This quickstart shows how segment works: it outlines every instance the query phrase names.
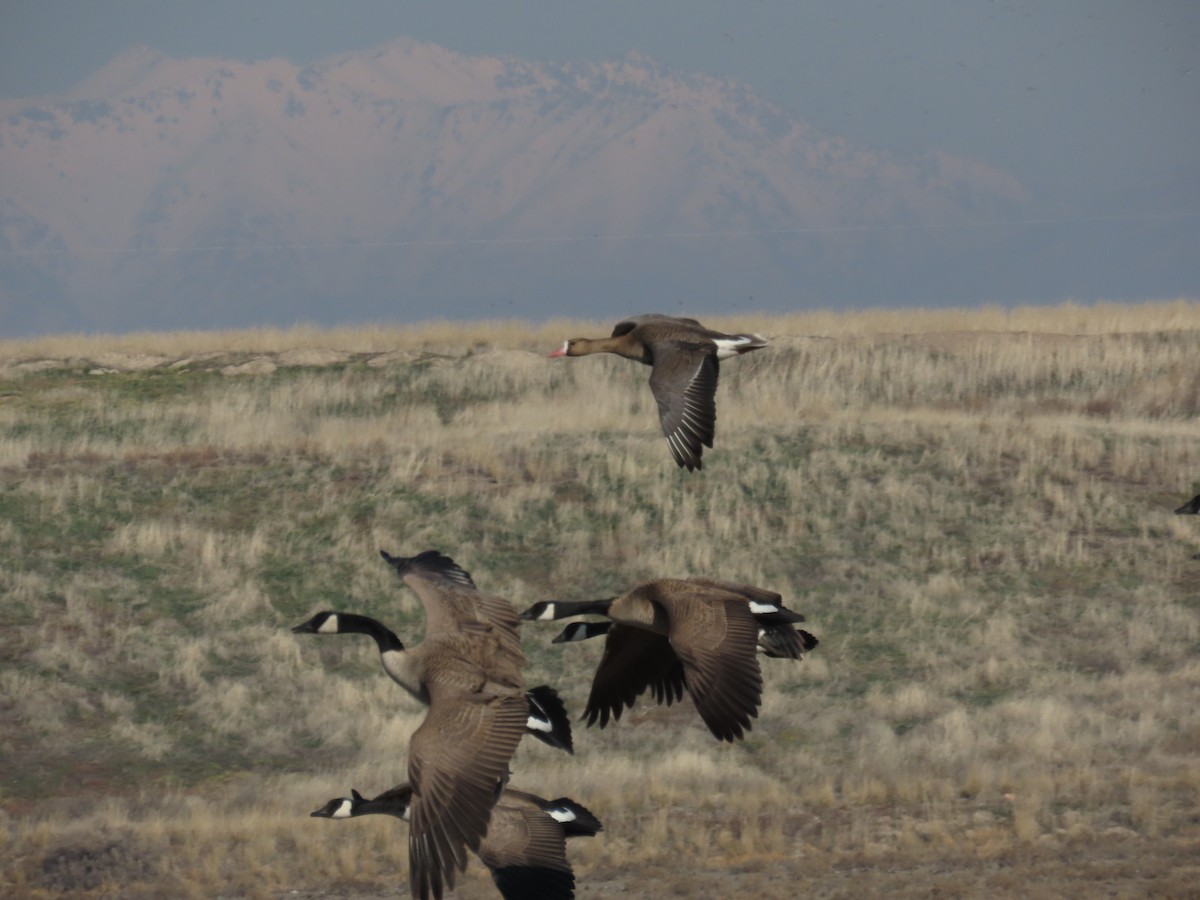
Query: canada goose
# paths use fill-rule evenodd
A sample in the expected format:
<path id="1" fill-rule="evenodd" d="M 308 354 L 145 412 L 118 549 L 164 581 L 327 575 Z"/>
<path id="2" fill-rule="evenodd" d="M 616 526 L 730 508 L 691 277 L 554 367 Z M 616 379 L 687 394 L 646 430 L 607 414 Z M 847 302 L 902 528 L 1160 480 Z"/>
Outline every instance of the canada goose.
<path id="1" fill-rule="evenodd" d="M 565 838 L 580 836 L 593 836 L 604 829 L 602 824 L 588 809 L 567 797 L 548 801 L 534 795 L 506 788 L 493 808 L 487 833 L 476 854 L 488 868 L 501 895 L 509 900 L 554 900 L 574 897 L 574 876 L 565 852 Z M 370 814 L 389 814 L 408 822 L 413 792 L 411 785 L 401 784 L 368 801 L 355 790 L 350 798 L 336 798 L 312 813 L 313 817 L 346 818 Z"/>
<path id="2" fill-rule="evenodd" d="M 690 471 L 702 469 L 703 446 L 712 447 L 716 420 L 715 402 L 720 360 L 765 347 L 767 339 L 755 334 L 729 335 L 707 329 L 694 319 L 651 314 L 628 318 L 616 324 L 610 338 L 591 339 L 579 338 L 567 340 L 551 357 L 571 357 L 603 352 L 613 353 L 651 366 L 650 387 L 658 406 L 661 427 L 677 465 Z"/>
<path id="3" fill-rule="evenodd" d="M 372 617 L 347 612 L 323 611 L 291 629 L 293 633 L 330 634 L 364 634 L 373 638 L 379 650 L 384 671 L 401 686 L 405 686 L 398 663 L 404 646 L 399 637 L 385 625 Z M 549 745 L 573 754 L 573 740 L 569 718 L 562 700 L 556 690 L 547 685 L 540 685 L 526 691 L 528 710 L 526 733 Z"/>
<path id="4" fill-rule="evenodd" d="M 690 692 L 698 712 L 716 738 L 731 742 L 744 736 L 761 703 L 762 678 L 755 652 L 761 646 L 768 655 L 797 659 L 818 643 L 816 637 L 790 627 L 805 617 L 784 607 L 778 594 L 748 585 L 698 578 L 653 580 L 642 583 L 618 598 L 582 602 L 542 601 L 520 614 L 522 619 L 546 621 L 582 614 L 605 615 L 612 623 L 593 623 L 591 628 L 568 627 L 555 641 L 580 640 L 606 633 L 604 653 L 595 674 L 583 718 L 603 728 L 648 689 L 656 702 L 670 704 Z"/>
<path id="5" fill-rule="evenodd" d="M 1175 510 L 1175 514 L 1187 514 L 1200 515 L 1200 493 L 1187 503 Z"/>
<path id="6" fill-rule="evenodd" d="M 517 638 L 515 609 L 502 610 L 505 601 L 479 594 L 468 574 L 447 557 L 431 550 L 412 558 L 384 556 L 421 599 L 426 613 L 426 635 L 421 643 L 407 650 L 391 631 L 380 631 L 364 617 L 322 612 L 292 631 L 323 634 L 341 633 L 349 627 L 375 637 L 388 675 L 430 709 L 409 741 L 408 775 L 414 793 L 409 840 L 410 884 L 412 896 L 440 898 L 445 887 L 453 887 L 456 870 L 466 868 L 466 849 L 478 850 L 512 756 L 526 728 L 530 707 L 521 674 L 525 661 Z"/>

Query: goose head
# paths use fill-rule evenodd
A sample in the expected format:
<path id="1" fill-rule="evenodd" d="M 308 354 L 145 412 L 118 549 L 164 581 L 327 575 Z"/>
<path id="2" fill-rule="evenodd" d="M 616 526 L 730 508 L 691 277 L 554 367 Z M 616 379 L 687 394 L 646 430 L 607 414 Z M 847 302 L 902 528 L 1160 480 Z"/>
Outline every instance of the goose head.
<path id="1" fill-rule="evenodd" d="M 351 817 L 353 813 L 354 801 L 350 798 L 336 798 L 331 800 L 321 808 L 310 813 L 310 817 L 319 817 L 339 819 Z"/>
<path id="2" fill-rule="evenodd" d="M 524 611 L 519 614 L 518 619 L 525 621 L 550 621 L 557 618 L 556 601 L 539 601 Z"/>
<path id="3" fill-rule="evenodd" d="M 567 340 L 557 349 L 548 354 L 549 358 L 582 356 L 595 351 L 597 342 L 591 339 L 583 338 L 574 338 Z"/>

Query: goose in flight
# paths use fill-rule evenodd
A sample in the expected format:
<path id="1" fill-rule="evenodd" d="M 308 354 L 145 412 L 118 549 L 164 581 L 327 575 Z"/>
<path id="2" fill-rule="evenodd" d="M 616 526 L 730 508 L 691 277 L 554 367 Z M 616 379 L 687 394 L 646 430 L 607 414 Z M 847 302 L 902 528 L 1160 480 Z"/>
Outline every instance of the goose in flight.
<path id="1" fill-rule="evenodd" d="M 574 874 L 566 856 L 565 839 L 579 836 L 593 836 L 603 830 L 601 822 L 585 807 L 570 798 L 550 800 L 505 787 L 492 810 L 487 833 L 479 845 L 477 855 L 490 871 L 494 882 L 505 900 L 571 900 L 574 896 Z M 371 814 L 387 814 L 409 822 L 413 803 L 413 787 L 406 783 L 397 786 L 372 799 L 365 799 L 355 790 L 350 798 L 335 798 L 310 816 L 339 819 Z"/>
<path id="2" fill-rule="evenodd" d="M 648 580 L 616 598 L 584 602 L 539 601 L 521 614 L 523 620 L 550 621 L 576 615 L 597 614 L 611 620 L 605 623 L 574 623 L 555 639 L 558 643 L 606 634 L 605 648 L 594 678 L 583 718 L 603 728 L 649 688 L 655 701 L 669 705 L 687 692 L 714 737 L 730 742 L 744 737 L 761 704 L 762 679 L 756 652 L 761 648 L 767 656 L 798 659 L 819 642 L 810 633 L 793 628 L 804 616 L 785 608 L 778 593 L 755 587 L 708 578 Z"/>
<path id="3" fill-rule="evenodd" d="M 707 329 L 694 319 L 649 314 L 628 318 L 616 324 L 610 337 L 594 339 L 576 338 L 567 340 L 551 357 L 573 357 L 605 352 L 619 355 L 651 366 L 650 387 L 658 407 L 661 427 L 677 465 L 690 471 L 702 469 L 703 446 L 712 447 L 716 422 L 715 402 L 720 360 L 765 347 L 767 340 L 758 334 L 726 334 Z"/>

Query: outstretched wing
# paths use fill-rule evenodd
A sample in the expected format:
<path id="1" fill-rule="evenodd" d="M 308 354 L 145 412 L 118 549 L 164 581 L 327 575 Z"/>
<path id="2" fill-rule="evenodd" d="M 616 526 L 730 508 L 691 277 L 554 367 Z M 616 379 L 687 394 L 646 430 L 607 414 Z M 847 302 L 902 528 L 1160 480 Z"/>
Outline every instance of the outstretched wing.
<path id="1" fill-rule="evenodd" d="M 682 324 L 699 328 L 704 328 L 697 320 L 691 318 L 666 316 L 660 313 L 652 313 L 627 318 L 617 323 L 612 332 L 612 337 L 619 337 L 625 335 L 639 326 L 648 323 Z"/>
<path id="2" fill-rule="evenodd" d="M 456 633 L 485 633 L 494 630 L 510 654 L 520 655 L 520 643 L 516 610 L 508 601 L 479 591 L 469 574 L 448 557 L 436 551 L 425 551 L 412 558 L 397 557 L 380 550 L 381 555 L 397 572 L 400 577 L 420 598 L 425 611 L 427 637 L 439 632 Z"/>
<path id="3" fill-rule="evenodd" d="M 429 713 L 410 741 L 409 778 L 413 791 L 409 845 L 410 883 L 413 898 L 441 897 L 444 889 L 453 886 L 455 873 L 466 867 L 468 848 L 477 851 L 488 827 L 491 812 L 507 774 L 510 760 L 524 732 L 527 715 L 527 700 L 521 691 L 494 694 L 470 693 L 456 686 L 434 682 L 429 685 L 430 703 Z"/>
<path id="4" fill-rule="evenodd" d="M 610 718 L 618 720 L 624 709 L 632 706 L 638 696 L 649 687 L 656 702 L 670 704 L 682 697 L 684 689 L 684 670 L 667 637 L 634 627 L 614 624 L 608 633 L 602 658 L 596 671 L 583 717 L 590 726 L 598 721 L 601 728 L 605 728 Z"/>
<path id="5" fill-rule="evenodd" d="M 717 739 L 733 742 L 751 728 L 751 719 L 756 716 L 761 702 L 762 678 L 757 659 L 759 625 L 742 599 L 723 599 L 697 595 L 677 594 L 659 598 L 669 613 L 671 644 L 682 664 L 687 688 L 699 713 Z M 679 607 L 685 604 L 688 608 L 685 615 Z"/>
<path id="6" fill-rule="evenodd" d="M 650 387 L 658 406 L 661 427 L 676 463 L 690 471 L 702 468 L 701 454 L 703 446 L 712 447 L 716 421 L 715 398 L 718 381 L 719 365 L 710 345 L 672 342 L 670 353 L 656 353 L 650 380 Z"/>

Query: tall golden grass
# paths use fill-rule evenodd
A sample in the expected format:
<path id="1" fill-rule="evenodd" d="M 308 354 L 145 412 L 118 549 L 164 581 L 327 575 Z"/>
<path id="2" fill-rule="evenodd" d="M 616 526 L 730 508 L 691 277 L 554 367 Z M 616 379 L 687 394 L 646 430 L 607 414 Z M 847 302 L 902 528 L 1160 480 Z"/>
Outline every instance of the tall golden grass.
<path id="1" fill-rule="evenodd" d="M 806 878 L 894 859 L 1003 859 L 1026 848 L 1080 852 L 1116 837 L 1173 848 L 1200 839 L 1200 560 L 1200 522 L 1170 512 L 1200 488 L 1200 303 L 1003 310 L 821 313 L 706 323 L 770 335 L 772 347 L 723 366 L 716 442 L 699 474 L 676 471 L 660 433 L 644 369 L 619 359 L 545 360 L 565 336 L 604 334 L 612 323 L 435 323 L 407 329 L 56 337 L 0 344 L 0 606 L 5 777 L 0 804 L 0 887 L 7 896 L 254 896 L 329 889 L 371 897 L 405 882 L 404 830 L 388 820 L 329 824 L 306 814 L 352 786 L 372 794 L 405 778 L 404 746 L 422 715 L 381 672 L 369 641 L 291 636 L 286 629 L 322 607 L 376 614 L 412 643 L 421 636 L 421 607 L 376 553 L 442 549 L 471 571 L 482 588 L 523 606 L 537 599 L 606 597 L 648 576 L 710 575 L 770 586 L 805 614 L 822 645 L 800 664 L 765 659 L 764 707 L 747 741 L 716 745 L 687 702 L 667 710 L 642 703 L 606 731 L 577 729 L 574 759 L 534 743 L 517 751 L 512 785 L 579 799 L 606 822 L 603 836 L 570 844 L 582 898 L 604 880 L 654 873 L 642 895 L 693 894 L 718 875 L 763 896 L 791 896 Z M 528 681 L 554 683 L 578 714 L 603 642 L 550 647 L 551 628 L 527 625 Z M 473 866 L 460 895 L 494 896 L 485 872 Z M 785 886 L 767 883 L 773 865 L 796 873 Z"/>

